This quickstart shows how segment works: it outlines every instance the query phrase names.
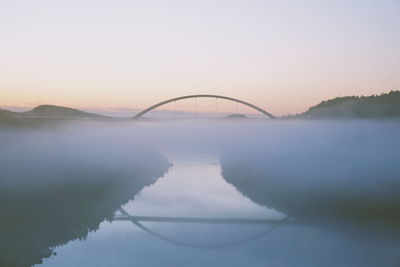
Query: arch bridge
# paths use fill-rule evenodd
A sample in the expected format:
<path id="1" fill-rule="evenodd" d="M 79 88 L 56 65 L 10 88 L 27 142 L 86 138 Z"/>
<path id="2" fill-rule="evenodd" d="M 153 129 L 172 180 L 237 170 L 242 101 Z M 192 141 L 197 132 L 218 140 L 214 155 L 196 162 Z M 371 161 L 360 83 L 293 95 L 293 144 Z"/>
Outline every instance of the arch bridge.
<path id="1" fill-rule="evenodd" d="M 151 106 L 145 109 L 134 116 L 133 119 L 138 119 L 144 115 L 152 110 L 156 109 L 156 108 L 167 104 L 173 102 L 185 99 L 196 98 L 209 98 L 222 99 L 231 101 L 239 103 L 247 106 L 263 114 L 269 118 L 273 119 L 275 116 L 263 109 L 257 106 L 242 100 L 230 97 L 218 95 L 206 94 L 198 94 L 196 95 L 188 95 L 174 98 L 163 101 L 157 104 Z"/>

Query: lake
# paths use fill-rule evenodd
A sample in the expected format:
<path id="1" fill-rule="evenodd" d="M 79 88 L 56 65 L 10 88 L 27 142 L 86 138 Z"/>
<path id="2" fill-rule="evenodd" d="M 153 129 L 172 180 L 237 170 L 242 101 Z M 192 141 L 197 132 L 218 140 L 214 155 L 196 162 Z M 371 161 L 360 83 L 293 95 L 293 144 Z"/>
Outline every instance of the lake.
<path id="1" fill-rule="evenodd" d="M 265 122 L 213 122 L 197 121 L 162 122 L 131 124 L 69 124 L 57 129 L 13 130 L 2 131 L 0 207 L 3 215 L 1 220 L 0 263 L 5 266 L 293 266 L 398 266 L 400 262 L 400 235 L 399 196 L 400 146 L 398 142 L 400 127 L 397 121 Z"/>

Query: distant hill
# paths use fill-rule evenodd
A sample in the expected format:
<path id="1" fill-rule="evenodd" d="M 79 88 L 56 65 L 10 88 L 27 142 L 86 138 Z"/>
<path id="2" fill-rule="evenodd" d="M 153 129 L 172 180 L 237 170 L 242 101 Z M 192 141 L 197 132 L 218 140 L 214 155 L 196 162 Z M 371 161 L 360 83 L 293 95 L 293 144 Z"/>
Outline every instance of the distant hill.
<path id="1" fill-rule="evenodd" d="M 228 119 L 247 119 L 247 116 L 243 114 L 231 114 L 225 117 Z"/>
<path id="2" fill-rule="evenodd" d="M 0 128 L 38 128 L 53 125 L 51 126 L 59 125 L 66 119 L 108 119 L 109 117 L 104 116 L 81 111 L 75 109 L 51 105 L 42 105 L 35 108 L 30 111 L 24 112 L 14 112 L 6 110 L 0 109 Z"/>
<path id="3" fill-rule="evenodd" d="M 108 118 L 105 116 L 99 115 L 82 111 L 76 109 L 58 106 L 52 105 L 41 105 L 37 107 L 30 111 L 20 113 L 22 116 L 27 117 L 53 118 L 93 118 L 91 119 Z"/>
<path id="4" fill-rule="evenodd" d="M 30 119 L 24 119 L 21 115 L 21 113 L 0 109 L 0 129 L 4 128 L 13 127 L 11 128 L 28 127 L 35 127 L 39 124 L 28 121 Z"/>
<path id="5" fill-rule="evenodd" d="M 0 109 L 0 119 L 5 118 L 9 118 L 11 117 L 18 116 L 18 113 L 6 110 Z"/>
<path id="6" fill-rule="evenodd" d="M 19 120 L 20 117 L 21 119 L 20 113 L 16 112 L 14 112 L 6 110 L 0 109 L 0 123 L 11 123 L 17 120 Z"/>
<path id="7" fill-rule="evenodd" d="M 400 91 L 391 91 L 391 92 L 379 95 L 365 96 L 354 96 L 338 97 L 325 101 L 323 101 L 317 105 L 312 107 L 307 111 L 295 117 L 304 118 L 380 118 L 400 117 Z"/>

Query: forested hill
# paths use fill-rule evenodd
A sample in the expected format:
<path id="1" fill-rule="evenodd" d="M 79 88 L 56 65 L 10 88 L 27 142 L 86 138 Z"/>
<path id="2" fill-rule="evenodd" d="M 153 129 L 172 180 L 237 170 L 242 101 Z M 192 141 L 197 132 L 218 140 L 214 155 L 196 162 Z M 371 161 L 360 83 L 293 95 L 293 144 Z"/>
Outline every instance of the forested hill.
<path id="1" fill-rule="evenodd" d="M 75 109 L 71 108 L 52 105 L 42 105 L 33 109 L 33 110 L 21 113 L 24 117 L 38 117 L 61 118 L 105 118 L 105 116 L 89 113 L 85 112 Z"/>
<path id="2" fill-rule="evenodd" d="M 323 101 L 317 105 L 312 107 L 307 111 L 297 116 L 297 117 L 310 118 L 381 118 L 400 117 L 400 91 L 393 91 L 379 95 L 365 96 L 354 96 L 338 97 L 329 100 Z"/>
<path id="3" fill-rule="evenodd" d="M 17 113 L 2 109 L 0 109 L 0 118 L 4 118 L 13 116 L 17 115 Z"/>
<path id="4" fill-rule="evenodd" d="M 70 108 L 51 105 L 41 105 L 29 111 L 23 112 L 14 112 L 6 110 L 0 109 L 0 128 L 7 127 L 40 127 L 51 124 L 54 125 L 61 122 L 65 121 L 65 119 L 69 120 L 92 119 L 109 119 L 111 118 L 100 115 L 89 113 L 82 111 Z"/>

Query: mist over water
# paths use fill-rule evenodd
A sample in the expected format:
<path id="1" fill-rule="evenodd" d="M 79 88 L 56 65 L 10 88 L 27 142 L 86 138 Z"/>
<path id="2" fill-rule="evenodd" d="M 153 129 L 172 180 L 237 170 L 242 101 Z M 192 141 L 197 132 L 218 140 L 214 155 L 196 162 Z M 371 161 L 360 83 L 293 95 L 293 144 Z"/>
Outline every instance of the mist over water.
<path id="1" fill-rule="evenodd" d="M 1 129 L 0 135 L 1 205 L 1 220 L 0 263 L 7 266 L 28 266 L 41 263 L 45 266 L 270 266 L 395 266 L 400 263 L 399 202 L 400 145 L 398 141 L 400 126 L 399 121 L 357 120 L 336 121 L 210 120 L 173 120 L 149 122 L 110 122 L 80 121 L 64 123 L 57 126 L 31 129 Z M 281 224 L 273 231 L 263 234 L 272 224 L 187 223 L 143 221 L 143 225 L 152 231 L 189 246 L 167 242 L 150 234 L 128 220 L 113 220 L 123 216 L 120 207 L 132 216 L 221 219 L 269 219 Z M 220 248 L 194 248 L 189 245 L 210 246 L 227 244 Z M 228 246 L 252 236 L 258 237 L 242 244 Z"/>

